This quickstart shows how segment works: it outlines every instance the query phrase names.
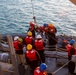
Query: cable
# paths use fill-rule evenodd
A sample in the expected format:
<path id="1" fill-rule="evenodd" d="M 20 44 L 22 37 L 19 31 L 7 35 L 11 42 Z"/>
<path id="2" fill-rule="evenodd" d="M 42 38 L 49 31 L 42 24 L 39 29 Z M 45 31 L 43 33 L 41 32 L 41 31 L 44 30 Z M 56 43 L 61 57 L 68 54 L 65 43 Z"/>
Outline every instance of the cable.
<path id="1" fill-rule="evenodd" d="M 33 15 L 34 22 L 36 25 L 36 18 L 34 12 L 34 8 L 32 0 L 31 1 L 32 9 L 33 13 L 32 11 Z"/>
<path id="2" fill-rule="evenodd" d="M 56 39 L 47 33 L 49 37 L 50 37 L 57 42 L 58 42 L 57 39 Z"/>
<path id="3" fill-rule="evenodd" d="M 32 11 L 33 14 L 33 18 L 34 16 L 34 8 L 32 0 L 31 1 L 32 9 L 33 13 Z"/>
<path id="4" fill-rule="evenodd" d="M 71 61 L 69 61 L 66 63 L 61 67 L 52 73 L 55 74 L 56 73 L 69 63 Z"/>

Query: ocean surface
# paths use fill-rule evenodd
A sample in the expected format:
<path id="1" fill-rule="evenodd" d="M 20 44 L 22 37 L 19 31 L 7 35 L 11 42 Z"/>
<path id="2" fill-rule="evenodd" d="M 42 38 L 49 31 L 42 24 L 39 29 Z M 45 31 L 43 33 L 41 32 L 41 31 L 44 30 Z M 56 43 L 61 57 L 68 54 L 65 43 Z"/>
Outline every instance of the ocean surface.
<path id="1" fill-rule="evenodd" d="M 33 16 L 37 17 L 36 18 L 36 19 L 38 25 L 43 25 L 45 23 L 53 23 L 57 29 L 58 33 L 57 31 L 57 34 L 65 33 L 63 34 L 74 35 L 75 37 L 76 33 L 76 6 L 73 4 L 68 0 L 32 0 L 32 2 L 31 4 L 31 0 L 0 0 L 0 34 L 13 33 L 26 33 L 28 29 L 29 25 L 29 22 L 32 21 L 33 21 Z M 32 5 L 33 3 L 33 8 L 32 10 Z"/>

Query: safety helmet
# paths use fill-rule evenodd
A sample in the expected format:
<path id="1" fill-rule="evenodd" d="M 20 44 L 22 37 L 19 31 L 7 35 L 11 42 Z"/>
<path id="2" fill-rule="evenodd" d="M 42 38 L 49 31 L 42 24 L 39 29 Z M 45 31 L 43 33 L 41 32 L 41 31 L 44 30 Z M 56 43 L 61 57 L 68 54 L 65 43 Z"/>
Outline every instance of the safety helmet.
<path id="1" fill-rule="evenodd" d="M 34 26 L 33 27 L 36 25 L 32 22 L 30 22 L 30 26 Z"/>
<path id="2" fill-rule="evenodd" d="M 30 44 L 27 45 L 27 50 L 31 50 L 32 49 L 32 45 Z"/>
<path id="3" fill-rule="evenodd" d="M 36 39 L 41 39 L 42 38 L 41 35 L 38 35 L 37 34 Z"/>
<path id="4" fill-rule="evenodd" d="M 32 32 L 30 30 L 27 34 L 28 36 L 32 36 Z"/>
<path id="5" fill-rule="evenodd" d="M 20 37 L 16 36 L 14 37 L 14 41 L 17 40 L 18 40 L 18 38 Z"/>
<path id="6" fill-rule="evenodd" d="M 46 27 L 49 25 L 45 23 L 44 22 L 43 26 Z"/>
<path id="7" fill-rule="evenodd" d="M 70 43 L 71 45 L 74 44 L 75 40 L 73 39 L 69 41 L 71 42 Z"/>
<path id="8" fill-rule="evenodd" d="M 52 24 L 47 25 L 50 27 L 54 27 L 54 25 Z"/>
<path id="9" fill-rule="evenodd" d="M 46 70 L 47 66 L 45 63 L 42 63 L 40 66 L 40 71 L 42 71 Z"/>
<path id="10" fill-rule="evenodd" d="M 23 42 L 23 39 L 22 38 L 18 38 L 19 41 L 22 42 Z"/>

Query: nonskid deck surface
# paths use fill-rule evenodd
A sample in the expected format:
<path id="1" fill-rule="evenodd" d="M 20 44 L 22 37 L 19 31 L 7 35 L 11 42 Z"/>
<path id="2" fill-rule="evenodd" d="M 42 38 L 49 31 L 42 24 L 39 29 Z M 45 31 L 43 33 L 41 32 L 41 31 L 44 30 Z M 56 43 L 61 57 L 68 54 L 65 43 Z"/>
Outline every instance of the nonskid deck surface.
<path id="1" fill-rule="evenodd" d="M 57 62 L 55 58 L 46 58 L 46 62 L 45 62 L 47 65 L 47 71 L 49 74 L 56 71 L 58 69 L 64 65 L 64 64 L 59 65 L 58 62 L 59 64 L 58 60 Z M 19 74 L 22 75 L 32 75 L 32 71 L 31 73 L 29 68 L 27 69 L 25 69 L 26 65 L 25 67 L 21 66 L 19 66 Z M 55 73 L 55 75 L 68 75 L 69 74 L 67 66 L 63 67 L 62 69 Z M 64 60 L 63 58 L 62 63 Z"/>
<path id="2" fill-rule="evenodd" d="M 49 49 L 45 50 L 45 52 L 47 56 L 48 55 L 48 56 L 45 57 L 46 59 L 45 63 L 47 64 L 47 72 L 50 73 L 54 72 L 55 71 L 65 64 L 66 63 L 68 62 L 68 59 L 62 58 L 58 59 L 57 57 L 57 61 L 54 54 L 53 57 L 54 55 L 53 59 L 51 56 L 50 52 L 51 53 L 54 51 L 51 52 L 50 45 L 49 46 L 47 41 L 46 49 L 47 48 Z M 22 75 L 31 75 L 33 74 L 29 71 L 29 67 L 27 70 L 26 68 L 25 70 L 26 66 L 24 67 L 20 65 L 18 67 L 19 70 L 19 74 Z M 57 75 L 68 75 L 69 74 L 67 66 L 64 67 L 56 73 L 54 74 Z M 71 40 L 71 36 L 70 35 L 69 39 L 68 38 L 67 36 L 63 37 L 64 36 L 58 36 L 58 39 L 62 40 L 61 39 L 61 38 L 65 38 L 65 39 L 69 40 L 70 38 Z M 56 45 L 60 47 L 61 43 L 60 42 Z M 48 54 L 49 53 L 47 52 L 46 51 L 50 51 L 49 52 L 50 53 Z M 24 38 L 24 34 L 22 37 Z M 76 41 L 76 37 L 74 37 L 75 39 Z M 62 54 L 66 54 L 66 55 L 68 54 L 64 53 Z M 56 51 L 56 50 L 57 49 L 53 50 Z M 43 39 L 45 40 L 44 37 Z M 9 74 L 4 74 L 7 75 Z M 11 73 L 10 75 L 12 75 Z M 14 36 L 15 36 L 15 35 L 14 34 Z M 29 74 L 29 72 L 30 72 L 30 73 Z"/>
<path id="3" fill-rule="evenodd" d="M 62 62 L 66 61 L 67 62 L 64 58 L 63 60 L 58 60 L 57 62 L 55 58 L 46 58 L 46 64 L 47 64 L 48 68 L 47 68 L 47 72 L 50 73 L 54 72 L 64 65 Z M 68 72 L 68 69 L 67 66 L 64 67 L 61 69 L 58 72 L 55 73 L 55 75 L 68 75 L 69 72 Z M 61 61 L 63 61 L 61 62 Z M 59 62 L 60 61 L 60 62 Z M 59 64 L 60 63 L 60 64 Z"/>
<path id="4" fill-rule="evenodd" d="M 47 65 L 47 71 L 49 74 L 56 71 L 57 70 L 61 67 L 66 63 L 69 61 L 66 59 L 59 59 L 47 57 L 44 59 L 46 59 L 45 62 Z M 31 72 L 29 67 L 26 66 L 28 65 L 22 66 L 23 65 L 18 65 L 18 67 L 19 75 L 32 75 L 32 72 Z M 68 73 L 68 67 L 66 66 L 64 67 L 54 74 L 55 75 L 68 75 L 69 71 Z M 14 75 L 14 73 L 10 72 L 5 72 L 4 75 Z M 11 70 L 10 68 L 9 70 Z M 64 63 L 64 61 L 65 61 L 65 62 Z"/>

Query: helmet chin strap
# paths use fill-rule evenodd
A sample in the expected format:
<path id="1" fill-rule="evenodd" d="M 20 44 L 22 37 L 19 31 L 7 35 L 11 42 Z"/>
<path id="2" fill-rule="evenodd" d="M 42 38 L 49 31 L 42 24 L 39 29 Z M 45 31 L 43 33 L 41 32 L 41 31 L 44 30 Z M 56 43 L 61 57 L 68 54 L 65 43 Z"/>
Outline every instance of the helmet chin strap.
<path id="1" fill-rule="evenodd" d="M 68 0 L 71 1 L 75 6 L 76 4 L 76 0 Z"/>

